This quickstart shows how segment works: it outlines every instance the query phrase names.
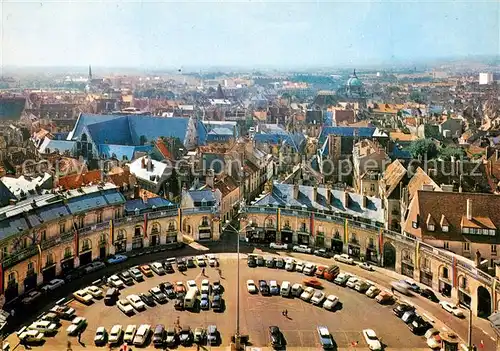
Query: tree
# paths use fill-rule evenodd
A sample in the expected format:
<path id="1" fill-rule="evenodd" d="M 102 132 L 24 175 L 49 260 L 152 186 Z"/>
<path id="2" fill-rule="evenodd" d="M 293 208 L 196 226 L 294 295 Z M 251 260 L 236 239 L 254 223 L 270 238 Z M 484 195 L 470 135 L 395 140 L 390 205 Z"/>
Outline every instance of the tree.
<path id="1" fill-rule="evenodd" d="M 451 160 L 452 157 L 456 159 L 460 159 L 465 156 L 465 152 L 464 151 L 461 147 L 451 146 L 446 147 L 446 146 L 439 150 L 440 157 L 444 160 Z"/>
<path id="2" fill-rule="evenodd" d="M 428 139 L 420 139 L 412 142 L 409 147 L 409 150 L 413 158 L 423 157 L 427 156 L 427 159 L 431 159 L 437 157 L 438 151 L 436 145 L 432 140 Z"/>
<path id="3" fill-rule="evenodd" d="M 423 99 L 421 94 L 417 91 L 412 91 L 410 94 L 409 99 L 417 103 L 421 104 L 425 103 Z"/>

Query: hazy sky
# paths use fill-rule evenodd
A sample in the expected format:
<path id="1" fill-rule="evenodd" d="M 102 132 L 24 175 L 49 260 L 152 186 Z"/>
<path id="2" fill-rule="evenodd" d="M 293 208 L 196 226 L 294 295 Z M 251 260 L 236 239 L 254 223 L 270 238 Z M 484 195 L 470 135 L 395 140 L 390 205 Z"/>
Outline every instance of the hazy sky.
<path id="1" fill-rule="evenodd" d="M 345 65 L 415 61 L 429 58 L 474 55 L 500 55 L 500 6 L 498 1 L 481 2 L 435 1 L 355 1 L 351 0 L 320 2 L 260 1 L 175 2 L 157 1 L 151 2 L 129 1 L 46 1 L 28 2 L 0 0 L 1 28 L 0 58 L 3 65 L 57 66 L 84 66 L 90 63 L 95 66 L 144 67 L 245 66 L 265 65 L 287 67 L 303 67 Z"/>

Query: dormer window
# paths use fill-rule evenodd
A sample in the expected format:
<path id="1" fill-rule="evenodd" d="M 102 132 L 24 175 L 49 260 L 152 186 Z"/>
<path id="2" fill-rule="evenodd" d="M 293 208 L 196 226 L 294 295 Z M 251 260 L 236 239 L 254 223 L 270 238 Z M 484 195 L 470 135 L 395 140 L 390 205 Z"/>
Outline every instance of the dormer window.
<path id="1" fill-rule="evenodd" d="M 435 227 L 434 224 L 429 224 L 427 228 L 429 232 L 430 231 L 435 231 Z"/>
<path id="2" fill-rule="evenodd" d="M 418 222 L 416 221 L 412 221 L 412 228 L 414 229 L 418 229 Z"/>
<path id="3" fill-rule="evenodd" d="M 448 225 L 444 225 L 443 227 L 442 225 L 442 231 L 444 232 L 448 232 L 449 230 L 449 226 Z"/>

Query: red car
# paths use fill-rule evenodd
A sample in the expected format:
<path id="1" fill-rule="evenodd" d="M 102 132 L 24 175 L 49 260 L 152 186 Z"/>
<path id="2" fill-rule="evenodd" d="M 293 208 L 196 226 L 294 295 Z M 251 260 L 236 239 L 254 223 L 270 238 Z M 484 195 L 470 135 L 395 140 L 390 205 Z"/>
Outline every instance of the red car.
<path id="1" fill-rule="evenodd" d="M 308 279 L 304 279 L 303 282 L 305 286 L 310 287 L 316 288 L 318 289 L 322 289 L 323 287 L 322 282 L 314 278 L 310 278 Z"/>
<path id="2" fill-rule="evenodd" d="M 321 278 L 323 278 L 324 274 L 326 271 L 327 267 L 323 266 L 318 266 L 315 272 L 316 277 Z"/>

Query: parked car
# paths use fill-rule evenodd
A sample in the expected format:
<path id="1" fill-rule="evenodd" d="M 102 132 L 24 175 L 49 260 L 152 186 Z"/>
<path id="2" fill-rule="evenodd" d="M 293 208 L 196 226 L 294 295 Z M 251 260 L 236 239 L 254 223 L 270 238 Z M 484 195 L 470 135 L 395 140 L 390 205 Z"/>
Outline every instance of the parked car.
<path id="1" fill-rule="evenodd" d="M 337 296 L 333 295 L 328 295 L 328 296 L 324 302 L 323 303 L 323 308 L 324 308 L 331 311 L 336 307 L 339 301 L 339 299 Z"/>
<path id="2" fill-rule="evenodd" d="M 201 294 L 210 294 L 211 289 L 210 284 L 208 279 L 203 279 L 201 283 Z"/>
<path id="3" fill-rule="evenodd" d="M 111 305 L 115 304 L 115 303 L 118 298 L 119 294 L 120 294 L 118 289 L 114 288 L 109 288 L 106 293 L 105 296 L 104 301 L 105 305 Z"/>
<path id="4" fill-rule="evenodd" d="M 452 314 L 457 317 L 462 318 L 464 318 L 464 314 L 462 310 L 457 306 L 456 305 L 446 301 L 442 301 L 438 303 L 444 310 Z"/>
<path id="5" fill-rule="evenodd" d="M 103 291 L 98 287 L 94 285 L 92 285 L 85 288 L 85 290 L 86 292 L 96 299 L 102 298 L 103 294 Z"/>
<path id="6" fill-rule="evenodd" d="M 60 322 L 60 318 L 56 313 L 50 312 L 49 312 L 45 314 L 39 319 L 43 321 L 48 321 L 57 324 L 58 326 Z"/>
<path id="7" fill-rule="evenodd" d="M 207 328 L 207 340 L 210 346 L 211 345 L 217 345 L 219 342 L 219 333 L 217 329 L 216 325 L 209 325 Z"/>
<path id="8" fill-rule="evenodd" d="M 169 298 L 173 299 L 176 295 L 174 287 L 170 282 L 163 282 L 165 283 L 161 283 L 159 287 L 168 297 Z"/>
<path id="9" fill-rule="evenodd" d="M 358 280 L 355 285 L 354 289 L 359 292 L 361 293 L 365 293 L 370 287 L 372 285 L 368 282 L 363 280 Z"/>
<path id="10" fill-rule="evenodd" d="M 164 325 L 160 324 L 156 326 L 153 333 L 152 341 L 154 346 L 158 348 L 159 347 L 163 346 L 165 339 L 165 329 Z"/>
<path id="11" fill-rule="evenodd" d="M 153 271 L 151 269 L 150 265 L 144 264 L 139 267 L 140 271 L 142 272 L 144 276 L 149 277 L 153 277 Z"/>
<path id="12" fill-rule="evenodd" d="M 185 271 L 187 270 L 186 259 L 182 258 L 181 258 L 177 260 L 177 269 L 181 272 Z"/>
<path id="13" fill-rule="evenodd" d="M 352 289 L 356 288 L 355 287 L 357 282 L 358 282 L 359 278 L 354 276 L 351 276 L 348 280 L 346 284 L 346 286 Z"/>
<path id="14" fill-rule="evenodd" d="M 345 286 L 347 282 L 351 277 L 349 274 L 345 273 L 339 273 L 335 279 L 334 278 L 334 283 L 341 286 Z"/>
<path id="15" fill-rule="evenodd" d="M 188 290 L 193 289 L 198 293 L 199 293 L 199 290 L 195 280 L 189 280 L 186 282 L 187 288 Z"/>
<path id="16" fill-rule="evenodd" d="M 134 284 L 134 280 L 131 275 L 128 271 L 124 271 L 118 274 L 119 279 L 123 281 L 124 284 L 129 286 Z"/>
<path id="17" fill-rule="evenodd" d="M 295 271 L 298 272 L 302 273 L 305 266 L 305 263 L 300 261 L 296 263 L 295 267 Z"/>
<path id="18" fill-rule="evenodd" d="M 338 265 L 334 264 L 329 266 L 324 270 L 322 277 L 327 280 L 331 282 L 333 282 L 340 273 L 340 269 Z"/>
<path id="19" fill-rule="evenodd" d="M 208 263 L 210 267 L 214 267 L 218 266 L 218 263 L 217 258 L 215 254 L 207 254 L 206 257 L 208 259 Z"/>
<path id="20" fill-rule="evenodd" d="M 200 309 L 204 310 L 208 310 L 210 308 L 209 295 L 207 294 L 201 294 L 200 301 Z"/>
<path id="21" fill-rule="evenodd" d="M 354 265 L 354 260 L 351 258 L 346 254 L 338 254 L 334 255 L 334 260 L 347 264 Z"/>
<path id="22" fill-rule="evenodd" d="M 192 344 L 193 338 L 192 332 L 189 326 L 183 326 L 179 334 L 179 338 L 180 342 L 183 346 L 189 346 Z"/>
<path id="23" fill-rule="evenodd" d="M 177 296 L 180 294 L 185 294 L 186 292 L 186 288 L 183 282 L 181 281 L 177 281 L 174 288 Z"/>
<path id="24" fill-rule="evenodd" d="M 311 276 L 313 276 L 315 271 L 316 267 L 313 263 L 307 263 L 304 268 L 303 270 L 303 274 Z"/>
<path id="25" fill-rule="evenodd" d="M 135 325 L 128 325 L 126 329 L 125 330 L 123 339 L 124 343 L 131 344 L 132 344 L 137 330 L 137 326 Z"/>
<path id="26" fill-rule="evenodd" d="M 432 328 L 426 331 L 424 335 L 427 344 L 430 349 L 435 350 L 439 350 L 441 349 L 442 341 L 441 339 L 439 330 Z"/>
<path id="27" fill-rule="evenodd" d="M 306 287 L 306 289 L 301 293 L 300 298 L 304 301 L 309 302 L 311 299 L 315 291 L 314 288 L 310 287 Z"/>
<path id="28" fill-rule="evenodd" d="M 284 269 L 285 267 L 285 260 L 284 262 L 283 258 L 279 257 L 275 259 L 275 267 L 279 269 Z"/>
<path id="29" fill-rule="evenodd" d="M 224 304 L 224 302 L 221 296 L 219 295 L 214 295 L 212 299 L 212 310 L 215 312 L 222 312 Z"/>
<path id="30" fill-rule="evenodd" d="M 417 315 L 413 320 L 412 322 L 408 324 L 408 328 L 416 335 L 421 335 L 425 334 L 426 331 L 432 328 L 432 324 L 430 323 L 420 316 Z"/>
<path id="31" fill-rule="evenodd" d="M 196 263 L 198 267 L 206 267 L 207 263 L 206 264 L 205 256 L 201 255 L 197 255 L 199 256 L 196 256 Z"/>
<path id="32" fill-rule="evenodd" d="M 285 270 L 291 272 L 295 270 L 295 263 L 294 259 L 288 258 L 287 258 L 285 262 Z"/>
<path id="33" fill-rule="evenodd" d="M 264 280 L 259 280 L 259 289 L 260 293 L 264 296 L 268 296 L 270 295 L 270 291 L 269 286 L 268 286 L 266 281 Z"/>
<path id="34" fill-rule="evenodd" d="M 280 293 L 280 289 L 276 281 L 275 280 L 271 280 L 269 283 L 269 288 L 271 296 L 272 295 L 279 295 Z"/>
<path id="35" fill-rule="evenodd" d="M 130 303 L 134 309 L 138 311 L 142 311 L 146 309 L 146 305 L 145 304 L 139 296 L 135 294 L 130 294 L 132 295 L 128 295 L 126 298 Z"/>
<path id="36" fill-rule="evenodd" d="M 173 267 L 173 264 L 167 261 L 163 263 L 163 267 L 164 271 L 168 274 L 172 274 L 176 272 L 175 271 Z"/>
<path id="37" fill-rule="evenodd" d="M 263 257 L 259 255 L 257 256 L 256 257 L 256 262 L 257 266 L 265 266 L 265 261 Z"/>
<path id="38" fill-rule="evenodd" d="M 184 295 L 179 295 L 175 301 L 174 305 L 174 309 L 177 310 L 184 310 Z"/>
<path id="39" fill-rule="evenodd" d="M 386 290 L 382 291 L 375 297 L 376 302 L 380 304 L 385 304 L 390 303 L 393 301 L 394 297 L 392 293 Z"/>
<path id="40" fill-rule="evenodd" d="M 272 249 L 281 250 L 288 250 L 289 248 L 289 244 L 281 243 L 270 243 L 269 247 Z"/>
<path id="41" fill-rule="evenodd" d="M 378 350 L 382 350 L 382 345 L 375 332 L 371 329 L 365 329 L 361 332 L 365 340 L 368 345 L 369 349 L 374 351 Z"/>
<path id="42" fill-rule="evenodd" d="M 65 281 L 61 279 L 52 279 L 51 281 L 41 288 L 42 291 L 46 293 L 48 293 L 55 290 L 65 284 Z"/>
<path id="43" fill-rule="evenodd" d="M 258 291 L 257 286 L 256 286 L 254 281 L 252 280 L 247 280 L 247 289 L 249 293 L 254 294 L 258 293 Z"/>
<path id="44" fill-rule="evenodd" d="M 314 250 L 314 255 L 326 258 L 331 258 L 331 254 L 325 249 L 317 249 L 319 250 Z"/>
<path id="45" fill-rule="evenodd" d="M 273 257 L 268 257 L 264 260 L 266 260 L 266 264 L 265 262 L 267 268 L 275 268 L 275 261 Z"/>
<path id="46" fill-rule="evenodd" d="M 413 310 L 405 312 L 401 318 L 402 321 L 406 324 L 408 324 L 412 322 L 417 316 L 416 312 Z"/>
<path id="47" fill-rule="evenodd" d="M 117 307 L 125 314 L 128 315 L 130 315 L 134 313 L 134 309 L 130 302 L 126 299 L 120 299 L 120 300 L 116 302 Z"/>
<path id="48" fill-rule="evenodd" d="M 155 301 L 156 301 L 161 304 L 167 302 L 167 296 L 161 291 L 159 287 L 154 287 L 149 290 L 149 291 L 153 297 Z"/>
<path id="49" fill-rule="evenodd" d="M 253 268 L 255 268 L 257 265 L 255 257 L 254 257 L 250 255 L 247 258 L 247 263 L 248 267 Z"/>
<path id="50" fill-rule="evenodd" d="M 107 283 L 112 287 L 119 289 L 124 288 L 124 283 L 117 275 L 113 275 L 108 278 Z"/>
<path id="51" fill-rule="evenodd" d="M 269 329 L 269 335 L 271 342 L 271 346 L 275 349 L 281 349 L 284 345 L 284 339 L 282 334 L 278 326 L 270 326 Z"/>
<path id="52" fill-rule="evenodd" d="M 129 272 L 131 276 L 136 282 L 140 282 L 144 281 L 144 277 L 140 270 L 136 267 L 132 267 L 134 268 L 129 269 Z"/>
<path id="53" fill-rule="evenodd" d="M 432 290 L 428 288 L 423 288 L 425 289 L 421 289 L 420 294 L 422 296 L 434 302 L 439 302 L 439 300 L 435 294 Z"/>
<path id="54" fill-rule="evenodd" d="M 33 303 L 37 300 L 38 300 L 40 296 L 42 296 L 41 292 L 34 290 L 33 290 L 24 297 L 21 302 L 26 305 L 29 305 Z"/>
<path id="55" fill-rule="evenodd" d="M 44 333 L 37 330 L 30 330 L 25 327 L 21 328 L 16 334 L 21 344 L 28 345 L 39 345 L 43 343 L 44 341 Z"/>
<path id="56" fill-rule="evenodd" d="M 311 303 L 314 305 L 322 305 L 323 302 L 325 298 L 325 294 L 323 292 L 319 291 L 315 291 L 311 299 Z"/>
<path id="57" fill-rule="evenodd" d="M 291 291 L 291 295 L 295 297 L 300 297 L 303 291 L 302 285 L 298 283 L 296 283 L 292 285 Z"/>
<path id="58" fill-rule="evenodd" d="M 154 272 L 158 275 L 165 275 L 166 273 L 164 269 L 162 264 L 158 262 L 154 262 L 150 264 L 150 266 L 153 272 Z"/>
<path id="59" fill-rule="evenodd" d="M 375 298 L 381 291 L 379 288 L 374 285 L 373 285 L 368 288 L 368 289 L 365 293 L 365 295 L 371 298 Z"/>
<path id="60" fill-rule="evenodd" d="M 99 261 L 95 261 L 83 267 L 83 270 L 86 274 L 91 273 L 97 271 L 106 267 L 106 266 L 103 262 Z"/>
<path id="61" fill-rule="evenodd" d="M 374 270 L 373 266 L 369 263 L 368 262 L 364 262 L 359 264 L 359 267 L 368 271 L 374 271 Z"/>
<path id="62" fill-rule="evenodd" d="M 68 336 L 73 336 L 75 335 L 87 325 L 87 321 L 86 318 L 77 316 L 73 319 L 71 325 L 67 327 L 66 331 L 67 331 Z"/>
<path id="63" fill-rule="evenodd" d="M 97 346 L 104 346 L 107 342 L 107 332 L 105 328 L 101 326 L 97 328 L 96 331 L 94 338 L 94 344 Z"/>
<path id="64" fill-rule="evenodd" d="M 323 278 L 324 273 L 327 268 L 326 266 L 318 266 L 315 271 L 314 275 L 319 278 Z"/>
<path id="65" fill-rule="evenodd" d="M 143 346 L 146 342 L 150 334 L 151 330 L 151 326 L 146 324 L 141 324 L 137 330 L 133 340 L 133 344 L 136 346 Z"/>
<path id="66" fill-rule="evenodd" d="M 219 295 L 223 293 L 223 288 L 219 280 L 215 280 L 212 285 L 212 294 L 219 294 Z"/>
<path id="67" fill-rule="evenodd" d="M 171 327 L 169 328 L 167 328 L 166 333 L 165 342 L 166 346 L 171 348 L 176 346 L 177 342 L 177 334 L 175 330 L 175 328 Z"/>
<path id="68" fill-rule="evenodd" d="M 295 245 L 297 246 L 293 246 L 292 251 L 297 252 L 303 253 L 307 253 L 311 254 L 313 249 L 305 245 Z"/>
<path id="69" fill-rule="evenodd" d="M 195 268 L 196 266 L 194 262 L 194 261 L 193 257 L 188 257 L 186 260 L 186 266 L 189 268 Z"/>
<path id="70" fill-rule="evenodd" d="M 147 292 L 145 293 L 141 293 L 138 295 L 143 302 L 148 306 L 153 307 L 156 305 L 155 301 L 151 293 Z"/>
<path id="71" fill-rule="evenodd" d="M 195 328 L 193 341 L 197 344 L 203 344 L 205 340 L 206 336 L 206 332 L 204 328 L 202 327 L 199 327 Z"/>
<path id="72" fill-rule="evenodd" d="M 110 345 L 117 345 L 121 343 L 123 335 L 123 329 L 122 325 L 114 325 L 111 329 L 109 333 L 108 341 Z"/>
<path id="73" fill-rule="evenodd" d="M 326 350 L 333 349 L 335 349 L 336 346 L 331 335 L 331 334 L 326 326 L 318 326 L 317 328 L 318 334 L 322 348 Z"/>
<path id="74" fill-rule="evenodd" d="M 312 278 L 308 278 L 303 280 L 303 284 L 308 287 L 312 287 L 314 288 L 321 289 L 323 288 L 323 284 L 318 279 Z"/>
<path id="75" fill-rule="evenodd" d="M 93 302 L 93 298 L 92 295 L 89 294 L 83 289 L 79 290 L 78 290 L 73 293 L 73 297 L 78 301 L 88 305 L 89 304 Z"/>
<path id="76" fill-rule="evenodd" d="M 75 309 L 70 307 L 66 305 L 55 305 L 54 307 L 50 309 L 50 311 L 55 313 L 62 319 L 71 320 L 74 318 L 75 314 Z"/>
<path id="77" fill-rule="evenodd" d="M 280 295 L 283 297 L 289 297 L 291 293 L 291 283 L 287 281 L 283 281 L 280 288 Z"/>
<path id="78" fill-rule="evenodd" d="M 110 264 L 116 264 L 121 263 L 127 260 L 128 258 L 127 256 L 118 254 L 107 259 L 107 263 Z"/>
<path id="79" fill-rule="evenodd" d="M 415 307 L 407 303 L 401 302 L 402 303 L 398 303 L 393 309 L 394 314 L 398 317 L 401 318 L 404 314 L 405 313 L 409 311 L 414 311 L 415 309 Z"/>

